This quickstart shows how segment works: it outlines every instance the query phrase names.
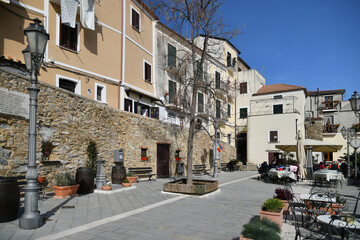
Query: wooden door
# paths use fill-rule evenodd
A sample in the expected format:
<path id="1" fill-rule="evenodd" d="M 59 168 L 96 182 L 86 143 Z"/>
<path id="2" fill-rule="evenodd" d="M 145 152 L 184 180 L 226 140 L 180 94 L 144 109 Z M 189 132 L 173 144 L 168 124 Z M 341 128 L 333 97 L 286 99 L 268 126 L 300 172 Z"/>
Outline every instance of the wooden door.
<path id="1" fill-rule="evenodd" d="M 169 151 L 169 145 L 167 144 L 158 144 L 157 147 L 157 177 L 160 178 L 168 178 L 169 176 L 169 156 L 170 158 Z"/>

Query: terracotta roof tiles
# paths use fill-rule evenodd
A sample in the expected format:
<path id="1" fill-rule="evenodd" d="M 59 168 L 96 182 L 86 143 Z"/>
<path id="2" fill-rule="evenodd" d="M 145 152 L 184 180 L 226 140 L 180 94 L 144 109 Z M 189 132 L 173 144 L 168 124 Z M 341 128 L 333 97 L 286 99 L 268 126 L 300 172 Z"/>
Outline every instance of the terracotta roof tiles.
<path id="1" fill-rule="evenodd" d="M 274 84 L 272 85 L 265 85 L 259 89 L 257 93 L 253 94 L 253 96 L 268 94 L 286 92 L 295 91 L 299 90 L 303 90 L 307 96 L 307 91 L 305 87 L 293 85 L 283 84 Z"/>

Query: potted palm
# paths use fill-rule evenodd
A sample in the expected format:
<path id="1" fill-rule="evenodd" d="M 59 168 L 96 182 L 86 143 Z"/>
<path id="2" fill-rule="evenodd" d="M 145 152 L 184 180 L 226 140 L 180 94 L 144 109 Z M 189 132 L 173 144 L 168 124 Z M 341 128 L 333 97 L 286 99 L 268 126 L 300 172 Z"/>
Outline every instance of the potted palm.
<path id="1" fill-rule="evenodd" d="M 280 227 L 282 226 L 283 214 L 283 209 L 284 205 L 282 201 L 280 199 L 274 198 L 270 198 L 265 201 L 260 212 L 260 219 L 266 218 L 277 223 Z"/>
<path id="2" fill-rule="evenodd" d="M 58 173 L 55 177 L 55 183 L 53 187 L 55 194 L 54 198 L 68 198 L 68 197 L 76 195 L 77 191 L 79 187 L 79 184 L 76 184 L 74 177 L 70 173 L 66 172 L 60 172 L 62 173 Z"/>
<path id="3" fill-rule="evenodd" d="M 241 233 L 240 240 L 279 240 L 281 239 L 278 233 L 280 233 L 281 230 L 279 226 L 275 223 L 271 221 L 266 218 L 265 218 L 261 220 L 255 220 L 248 223 L 243 226 L 243 230 Z"/>

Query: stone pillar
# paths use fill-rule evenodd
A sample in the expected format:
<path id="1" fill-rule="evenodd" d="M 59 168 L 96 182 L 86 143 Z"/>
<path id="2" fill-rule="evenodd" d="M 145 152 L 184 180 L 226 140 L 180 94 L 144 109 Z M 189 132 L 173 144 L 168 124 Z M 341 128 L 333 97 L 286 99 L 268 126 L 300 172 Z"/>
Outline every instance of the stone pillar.
<path id="1" fill-rule="evenodd" d="M 104 166 L 104 162 L 105 162 L 100 156 L 97 161 L 97 165 L 96 182 L 96 189 L 101 189 L 101 188 L 106 182 Z"/>

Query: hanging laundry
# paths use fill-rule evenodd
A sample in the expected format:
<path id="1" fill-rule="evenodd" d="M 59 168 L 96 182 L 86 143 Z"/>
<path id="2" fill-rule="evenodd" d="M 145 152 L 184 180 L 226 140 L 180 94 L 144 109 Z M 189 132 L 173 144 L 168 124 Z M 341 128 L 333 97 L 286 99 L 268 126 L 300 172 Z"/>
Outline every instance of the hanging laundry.
<path id="1" fill-rule="evenodd" d="M 94 0 L 80 0 L 80 17 L 83 27 L 93 30 L 95 29 L 95 14 L 94 7 L 95 9 Z"/>
<path id="2" fill-rule="evenodd" d="M 78 5 L 78 0 L 62 0 L 60 1 L 61 9 L 61 23 L 64 24 L 65 24 L 75 29 L 76 17 Z"/>

